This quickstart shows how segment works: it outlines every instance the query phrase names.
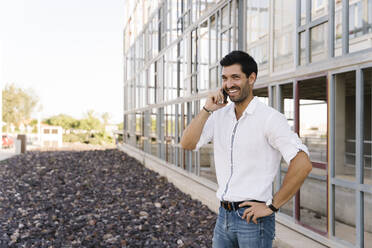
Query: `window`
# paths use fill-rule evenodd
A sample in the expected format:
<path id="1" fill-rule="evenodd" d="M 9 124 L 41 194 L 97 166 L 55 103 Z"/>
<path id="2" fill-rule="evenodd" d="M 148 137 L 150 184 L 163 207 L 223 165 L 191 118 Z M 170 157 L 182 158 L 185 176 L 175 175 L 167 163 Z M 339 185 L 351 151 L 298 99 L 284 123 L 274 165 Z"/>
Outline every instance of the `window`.
<path id="1" fill-rule="evenodd" d="M 268 65 L 269 36 L 269 7 L 270 1 L 266 0 L 254 0 L 247 2 L 247 41 L 247 50 L 250 55 L 255 59 L 258 64 L 258 68 L 259 70 L 258 75 L 264 75 L 268 73 L 269 66 Z"/>
<path id="2" fill-rule="evenodd" d="M 274 52 L 274 71 L 280 71 L 287 70 L 295 65 L 293 64 L 294 56 L 293 51 L 295 50 L 295 46 L 293 44 L 293 39 L 295 28 L 294 22 L 295 18 L 295 12 L 296 0 L 279 0 L 274 2 Z"/>

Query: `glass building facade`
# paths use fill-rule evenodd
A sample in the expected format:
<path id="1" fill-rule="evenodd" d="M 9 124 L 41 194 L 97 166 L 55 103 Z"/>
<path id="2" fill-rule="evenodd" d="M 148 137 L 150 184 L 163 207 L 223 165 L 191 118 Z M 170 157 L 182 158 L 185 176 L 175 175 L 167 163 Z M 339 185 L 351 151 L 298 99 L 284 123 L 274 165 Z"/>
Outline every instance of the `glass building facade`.
<path id="1" fill-rule="evenodd" d="M 207 144 L 197 152 L 184 150 L 178 145 L 184 129 L 205 103 L 208 93 L 221 85 L 219 60 L 231 50 L 245 50 L 257 60 L 259 72 L 253 93 L 261 100 L 284 114 L 292 128 L 309 148 L 313 170 L 295 197 L 282 207 L 277 217 L 278 221 L 328 246 L 337 245 L 348 247 L 372 247 L 372 149 L 371 122 L 372 102 L 372 0 L 219 0 L 140 0 L 130 1 L 124 32 L 124 124 L 122 149 L 131 149 L 154 159 L 161 164 L 181 169 L 196 178 L 216 184 L 212 144 Z M 283 160 L 273 186 L 273 192 L 278 190 L 289 167 Z"/>

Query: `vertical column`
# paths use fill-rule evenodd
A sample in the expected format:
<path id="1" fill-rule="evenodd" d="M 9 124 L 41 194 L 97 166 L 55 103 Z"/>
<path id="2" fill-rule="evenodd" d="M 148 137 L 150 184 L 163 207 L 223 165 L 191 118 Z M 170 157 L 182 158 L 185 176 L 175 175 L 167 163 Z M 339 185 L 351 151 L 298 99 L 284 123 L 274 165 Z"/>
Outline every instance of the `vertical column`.
<path id="1" fill-rule="evenodd" d="M 335 235 L 335 187 L 332 181 L 335 176 L 335 106 L 336 108 L 335 101 L 335 75 L 330 74 L 329 79 L 330 77 L 329 85 L 328 90 L 329 88 L 329 102 L 328 106 L 329 110 L 329 133 L 328 140 L 329 148 L 328 150 L 329 154 L 328 181 L 329 198 L 328 203 L 329 201 L 328 216 L 328 224 L 329 236 L 331 237 Z"/>
<path id="2" fill-rule="evenodd" d="M 276 89 L 275 87 L 276 93 L 276 103 L 277 109 L 278 111 L 283 113 L 284 111 L 283 112 L 284 107 L 282 105 L 281 97 L 282 99 L 281 92 L 282 94 L 280 85 L 276 85 Z M 276 178 L 276 191 L 280 191 L 279 190 L 281 186 L 281 176 L 282 178 L 281 171 L 281 166 L 279 163 L 279 165 Z"/>
<path id="3" fill-rule="evenodd" d="M 363 76 L 363 71 L 359 68 L 356 72 L 356 135 L 355 133 L 356 141 L 356 179 L 358 184 L 363 184 L 363 179 L 364 161 L 363 157 L 364 153 L 363 149 L 364 141 L 364 128 L 363 130 L 364 122 L 364 96 L 363 91 L 364 87 Z M 364 197 L 363 192 L 358 189 L 355 191 L 356 195 L 356 243 L 357 247 L 364 247 Z"/>
<path id="4" fill-rule="evenodd" d="M 274 19 L 275 15 L 274 10 L 274 6 L 275 2 L 273 1 L 269 1 L 269 54 L 269 76 L 274 70 Z"/>
<path id="5" fill-rule="evenodd" d="M 299 112 L 299 83 L 296 79 L 293 84 L 294 104 L 294 129 L 297 134 L 299 134 L 299 122 L 300 124 L 299 117 L 300 119 Z M 294 218 L 299 221 L 300 219 L 300 190 L 297 190 L 299 191 L 295 194 L 293 208 Z"/>
<path id="6" fill-rule="evenodd" d="M 162 108 L 158 108 L 158 114 L 157 118 L 158 122 L 158 126 L 157 130 L 158 136 L 158 154 L 157 156 L 162 159 L 165 160 L 165 148 L 164 144 L 165 140 L 164 135 L 164 107 L 160 107 Z"/>
<path id="7" fill-rule="evenodd" d="M 180 137 L 180 128 L 179 123 L 180 118 L 179 111 L 179 104 L 175 104 L 175 145 L 176 143 L 175 150 L 174 163 L 177 167 L 180 166 L 179 162 L 180 150 L 181 148 L 179 147 Z"/>
<path id="8" fill-rule="evenodd" d="M 150 146 L 150 131 L 151 125 L 150 114 L 150 110 L 146 110 L 144 113 L 144 126 L 145 124 L 144 131 L 144 151 L 147 153 L 151 153 Z"/>
<path id="9" fill-rule="evenodd" d="M 329 25 L 328 23 L 328 58 L 330 58 L 334 57 L 334 48 L 335 30 L 335 1 L 333 0 L 328 0 L 328 4 L 329 8 L 328 15 L 329 16 L 328 21 Z"/>
<path id="10" fill-rule="evenodd" d="M 246 48 L 247 31 L 246 28 L 246 1 L 238 1 L 238 49 L 241 50 L 245 50 Z"/>
<path id="11" fill-rule="evenodd" d="M 342 0 L 342 30 L 343 28 L 342 37 L 342 54 L 345 55 L 349 53 L 349 0 Z"/>
<path id="12" fill-rule="evenodd" d="M 310 54 L 311 53 L 310 49 L 311 41 L 310 28 L 307 27 L 305 33 L 305 47 L 306 59 L 306 63 L 308 64 L 311 62 L 310 57 L 311 57 Z M 311 2 L 312 1 L 308 0 L 306 2 L 306 25 L 308 25 L 311 21 Z"/>
<path id="13" fill-rule="evenodd" d="M 301 0 L 297 0 L 296 3 L 296 14 L 295 37 L 295 50 L 294 59 L 295 65 L 296 67 L 300 65 L 300 34 L 298 31 L 299 26 L 300 28 L 301 20 Z"/>
<path id="14" fill-rule="evenodd" d="M 192 172 L 192 151 L 186 151 L 186 167 L 187 171 Z M 189 125 L 192 119 L 192 102 L 187 102 L 187 125 Z"/>

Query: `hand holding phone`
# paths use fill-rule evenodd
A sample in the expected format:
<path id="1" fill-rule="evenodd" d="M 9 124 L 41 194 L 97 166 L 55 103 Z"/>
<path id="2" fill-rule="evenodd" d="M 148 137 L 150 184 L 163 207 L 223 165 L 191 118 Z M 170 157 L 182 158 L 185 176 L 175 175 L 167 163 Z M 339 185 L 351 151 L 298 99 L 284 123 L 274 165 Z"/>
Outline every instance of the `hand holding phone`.
<path id="1" fill-rule="evenodd" d="M 222 88 L 222 90 L 221 88 L 224 98 L 224 102 L 225 104 L 228 103 L 227 99 L 228 95 L 226 91 Z"/>

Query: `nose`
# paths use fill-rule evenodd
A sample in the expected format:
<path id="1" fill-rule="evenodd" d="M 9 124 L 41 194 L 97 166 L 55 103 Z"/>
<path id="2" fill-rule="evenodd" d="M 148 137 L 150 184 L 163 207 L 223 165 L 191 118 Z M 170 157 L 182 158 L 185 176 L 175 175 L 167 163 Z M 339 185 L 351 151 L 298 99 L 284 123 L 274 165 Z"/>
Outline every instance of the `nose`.
<path id="1" fill-rule="evenodd" d="M 225 88 L 229 89 L 230 88 L 233 86 L 232 80 L 228 78 L 227 80 L 226 78 L 225 84 Z"/>

